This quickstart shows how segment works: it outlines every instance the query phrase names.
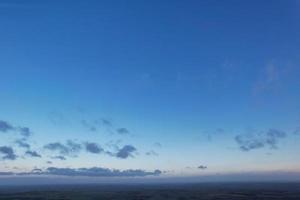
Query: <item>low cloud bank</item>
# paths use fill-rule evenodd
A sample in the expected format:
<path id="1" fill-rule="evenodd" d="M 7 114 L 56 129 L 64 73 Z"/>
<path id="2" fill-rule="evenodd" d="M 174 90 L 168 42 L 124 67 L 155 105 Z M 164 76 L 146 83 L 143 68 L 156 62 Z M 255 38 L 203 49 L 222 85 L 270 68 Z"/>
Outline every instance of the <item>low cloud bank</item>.
<path id="1" fill-rule="evenodd" d="M 79 176 L 92 177 L 138 177 L 153 176 L 157 176 L 163 173 L 159 170 L 149 171 L 147 171 L 139 169 L 133 169 L 123 170 L 104 168 L 99 167 L 85 168 L 66 168 L 48 167 L 50 168 L 42 169 L 33 169 L 32 171 L 28 172 L 22 172 L 18 173 L 10 172 L 0 172 L 0 176 L 6 175 L 17 175 L 21 176 L 28 175 L 51 175 L 64 176 L 75 177 Z"/>

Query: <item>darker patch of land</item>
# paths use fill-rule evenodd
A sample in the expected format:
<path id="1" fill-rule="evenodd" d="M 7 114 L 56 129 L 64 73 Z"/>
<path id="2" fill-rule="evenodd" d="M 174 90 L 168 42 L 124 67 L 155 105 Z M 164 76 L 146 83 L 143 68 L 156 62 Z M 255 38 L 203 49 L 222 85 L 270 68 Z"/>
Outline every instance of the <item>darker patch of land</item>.
<path id="1" fill-rule="evenodd" d="M 139 185 L 82 185 L 32 186 L 20 186 L 0 187 L 0 200 L 61 200 L 134 200 L 163 200 L 167 199 L 178 200 L 194 200 L 198 199 L 205 200 L 264 200 L 300 200 L 300 183 L 202 183 L 200 184 L 183 184 Z"/>

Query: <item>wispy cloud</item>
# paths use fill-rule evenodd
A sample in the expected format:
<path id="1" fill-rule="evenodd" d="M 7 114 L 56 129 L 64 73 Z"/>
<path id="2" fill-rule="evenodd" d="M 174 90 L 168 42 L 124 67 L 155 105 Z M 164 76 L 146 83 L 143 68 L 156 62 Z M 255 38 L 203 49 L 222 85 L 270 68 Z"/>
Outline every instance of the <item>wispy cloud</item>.
<path id="1" fill-rule="evenodd" d="M 32 157 L 36 157 L 41 158 L 42 156 L 38 153 L 36 151 L 32 151 L 28 150 L 24 153 L 27 155 L 31 156 Z"/>
<path id="2" fill-rule="evenodd" d="M 160 155 L 156 152 L 152 150 L 145 153 L 147 156 L 156 156 Z"/>
<path id="3" fill-rule="evenodd" d="M 44 148 L 51 151 L 55 151 L 63 155 L 68 156 L 76 156 L 82 148 L 81 144 L 75 142 L 71 140 L 69 140 L 65 143 L 67 144 L 63 144 L 59 142 L 50 143 L 45 145 L 44 144 Z"/>
<path id="4" fill-rule="evenodd" d="M 56 112 L 51 112 L 48 114 L 48 118 L 53 125 L 58 126 L 64 126 L 68 124 L 69 124 L 69 122 L 66 117 L 65 117 L 63 113 L 59 112 L 54 111 Z"/>
<path id="5" fill-rule="evenodd" d="M 277 149 L 278 147 L 278 141 L 281 139 L 285 138 L 287 134 L 283 131 L 276 129 L 269 129 L 268 131 L 264 132 L 254 132 L 243 134 L 237 135 L 234 140 L 238 143 L 239 147 L 242 151 L 249 151 L 265 147 L 268 147 L 272 149 Z"/>
<path id="6" fill-rule="evenodd" d="M 65 160 L 67 159 L 63 156 L 54 156 L 50 158 L 52 158 L 52 159 Z"/>
<path id="7" fill-rule="evenodd" d="M 294 131 L 292 132 L 296 135 L 300 135 L 300 127 L 296 127 Z"/>
<path id="8" fill-rule="evenodd" d="M 111 120 L 103 118 L 104 119 L 101 119 L 102 124 L 106 126 L 112 126 L 112 124 Z"/>
<path id="9" fill-rule="evenodd" d="M 25 142 L 27 141 L 23 139 L 19 139 L 15 140 L 15 142 L 19 147 L 27 149 L 31 149 L 29 148 L 31 147 L 29 143 Z"/>
<path id="10" fill-rule="evenodd" d="M 272 64 L 269 64 L 265 66 L 259 75 L 258 79 L 257 80 L 255 83 L 253 90 L 254 90 L 254 94 L 258 94 L 261 93 L 266 92 L 273 89 L 278 86 L 278 85 L 280 81 L 280 71 L 278 67 L 276 65 Z"/>
<path id="11" fill-rule="evenodd" d="M 2 120 L 0 120 L 0 132 L 7 132 L 15 129 L 10 123 Z"/>
<path id="12" fill-rule="evenodd" d="M 160 148 L 162 147 L 162 144 L 158 142 L 156 142 L 152 145 L 155 147 Z"/>
<path id="13" fill-rule="evenodd" d="M 69 148 L 65 145 L 58 142 L 54 142 L 56 143 L 50 143 L 44 146 L 44 148 L 52 151 L 57 151 L 62 154 L 68 154 L 69 152 Z"/>
<path id="14" fill-rule="evenodd" d="M 22 137 L 27 138 L 30 136 L 31 136 L 32 132 L 30 129 L 31 128 L 21 126 L 17 126 L 13 125 L 10 123 L 6 121 L 2 120 L 0 120 L 0 132 L 6 132 L 4 133 L 11 131 L 17 131 Z"/>
<path id="15" fill-rule="evenodd" d="M 90 122 L 86 120 L 81 120 L 81 123 L 83 126 L 84 127 L 88 130 L 93 132 L 97 131 L 97 127 L 96 126 L 98 122 L 97 121 L 91 122 Z"/>

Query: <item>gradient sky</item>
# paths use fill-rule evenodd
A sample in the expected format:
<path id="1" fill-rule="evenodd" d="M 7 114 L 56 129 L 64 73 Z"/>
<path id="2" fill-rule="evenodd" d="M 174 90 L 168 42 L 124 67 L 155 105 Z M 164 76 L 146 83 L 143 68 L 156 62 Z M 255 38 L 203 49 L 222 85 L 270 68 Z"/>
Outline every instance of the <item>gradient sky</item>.
<path id="1" fill-rule="evenodd" d="M 23 1 L 1 0 L 0 5 L 0 133 L 2 137 L 0 141 L 1 171 L 18 174 L 24 172 L 34 176 L 37 171 L 44 175 L 53 175 L 49 168 L 60 170 L 68 168 L 73 169 L 71 176 L 77 176 L 78 168 L 99 168 L 124 170 L 141 169 L 141 176 L 160 169 L 159 177 L 200 177 L 205 175 L 263 173 L 300 173 L 299 153 L 300 125 L 300 4 L 298 0 L 250 1 L 231 0 L 227 1 L 137 1 L 71 1 L 33 0 Z"/>

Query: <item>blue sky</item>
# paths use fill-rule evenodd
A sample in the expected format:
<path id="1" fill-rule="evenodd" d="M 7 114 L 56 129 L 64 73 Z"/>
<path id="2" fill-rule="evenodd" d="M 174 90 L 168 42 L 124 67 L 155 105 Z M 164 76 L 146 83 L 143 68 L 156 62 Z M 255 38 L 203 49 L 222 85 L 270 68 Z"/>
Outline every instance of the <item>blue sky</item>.
<path id="1" fill-rule="evenodd" d="M 148 1 L 41 1 L 4 1 L 0 1 L 0 68 L 1 72 L 0 87 L 0 132 L 3 138 L 0 142 L 1 164 L 0 171 L 16 174 L 43 175 L 90 176 L 93 168 L 109 170 L 96 175 L 136 177 L 197 177 L 201 181 L 201 176 L 256 173 L 261 174 L 284 173 L 300 173 L 300 165 L 298 161 L 300 129 L 300 75 L 299 2 L 295 0 L 283 1 Z M 111 169 L 119 169 L 119 174 L 112 173 Z M 79 168 L 87 168 L 83 173 Z M 28 134 L 24 134 L 25 127 Z"/>

